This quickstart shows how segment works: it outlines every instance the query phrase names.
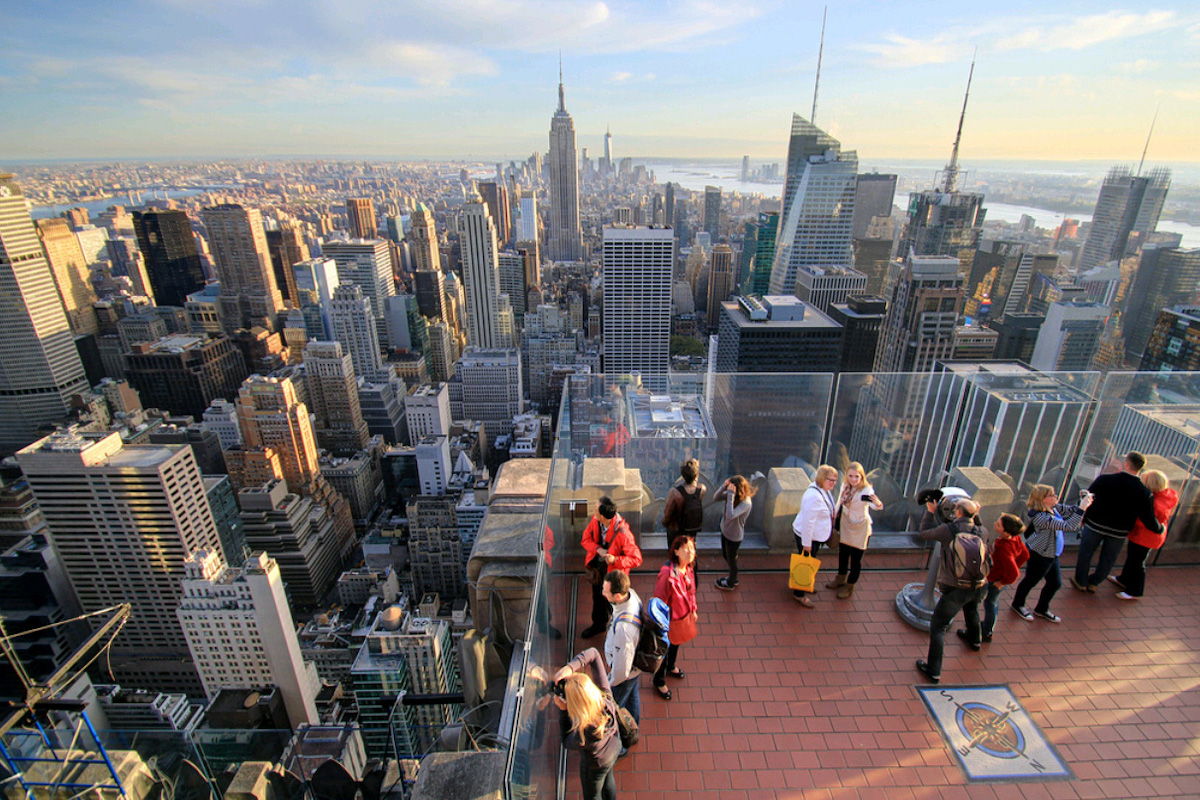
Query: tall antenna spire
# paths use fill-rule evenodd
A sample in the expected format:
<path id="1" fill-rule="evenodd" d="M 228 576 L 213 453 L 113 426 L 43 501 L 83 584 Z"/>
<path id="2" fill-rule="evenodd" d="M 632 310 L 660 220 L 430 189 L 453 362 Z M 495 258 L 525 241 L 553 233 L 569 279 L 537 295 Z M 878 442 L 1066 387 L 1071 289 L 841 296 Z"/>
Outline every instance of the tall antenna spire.
<path id="1" fill-rule="evenodd" d="M 827 6 L 825 6 L 823 13 L 822 25 L 817 67 L 811 116 L 809 121 L 815 126 L 815 122 L 821 67 L 823 55 L 823 46 L 825 31 L 827 12 Z"/>
<path id="2" fill-rule="evenodd" d="M 945 168 L 945 177 L 942 191 L 949 193 L 955 191 L 959 172 L 958 165 L 958 156 L 962 131 L 969 94 L 970 87 L 973 77 L 976 56 L 973 54 L 962 110 L 950 161 Z"/>
<path id="3" fill-rule="evenodd" d="M 1156 109 L 1152 121 L 1140 162 L 1138 167 L 1137 174 L 1139 177 L 1143 167 L 1150 141 L 1156 121 L 1160 106 L 1156 104 Z"/>
<path id="4" fill-rule="evenodd" d="M 566 113 L 565 108 L 565 96 L 563 80 L 562 55 L 560 49 L 559 58 L 559 71 L 560 75 L 559 86 L 559 104 L 558 111 L 562 113 Z"/>

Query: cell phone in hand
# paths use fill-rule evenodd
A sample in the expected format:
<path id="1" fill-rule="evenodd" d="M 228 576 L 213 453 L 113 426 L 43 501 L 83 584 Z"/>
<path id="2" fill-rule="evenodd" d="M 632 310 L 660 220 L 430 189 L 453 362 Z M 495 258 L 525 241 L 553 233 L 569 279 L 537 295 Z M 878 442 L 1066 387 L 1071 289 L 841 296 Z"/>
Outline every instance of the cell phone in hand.
<path id="1" fill-rule="evenodd" d="M 861 496 L 861 500 L 869 502 L 873 500 L 873 494 L 869 493 L 863 493 Z"/>

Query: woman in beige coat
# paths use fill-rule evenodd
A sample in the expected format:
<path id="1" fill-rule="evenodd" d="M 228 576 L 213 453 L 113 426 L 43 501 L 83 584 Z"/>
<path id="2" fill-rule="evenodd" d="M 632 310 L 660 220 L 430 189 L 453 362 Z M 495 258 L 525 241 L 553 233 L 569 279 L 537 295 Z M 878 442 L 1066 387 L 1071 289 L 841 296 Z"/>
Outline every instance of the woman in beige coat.
<path id="1" fill-rule="evenodd" d="M 880 510 L 884 506 L 867 482 L 863 466 L 858 462 L 850 462 L 846 472 L 846 476 L 838 496 L 836 517 L 840 539 L 838 550 L 839 567 L 836 578 L 825 586 L 831 589 L 837 589 L 837 597 L 841 599 L 850 598 L 860 575 L 862 559 L 872 532 L 871 508 Z"/>

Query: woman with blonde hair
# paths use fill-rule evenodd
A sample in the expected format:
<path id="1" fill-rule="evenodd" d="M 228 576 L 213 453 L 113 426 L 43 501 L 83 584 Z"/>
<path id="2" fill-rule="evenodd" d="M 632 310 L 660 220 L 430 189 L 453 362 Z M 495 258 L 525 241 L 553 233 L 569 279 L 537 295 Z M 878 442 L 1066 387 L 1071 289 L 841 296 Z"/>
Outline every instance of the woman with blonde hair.
<path id="1" fill-rule="evenodd" d="M 812 482 L 802 495 L 800 509 L 793 522 L 797 551 L 803 555 L 817 556 L 822 544 L 828 541 L 832 532 L 836 506 L 832 493 L 838 479 L 838 470 L 826 463 L 817 468 Z M 802 606 L 810 609 L 815 607 L 807 592 L 793 589 L 793 598 Z"/>
<path id="2" fill-rule="evenodd" d="M 729 570 L 728 576 L 717 579 L 715 585 L 719 590 L 732 591 L 738 587 L 738 552 L 744 537 L 744 528 L 752 507 L 752 497 L 756 494 L 756 490 L 742 475 L 735 475 L 724 482 L 714 495 L 714 500 L 724 497 L 726 501 L 721 523 L 721 534 L 722 554 L 727 563 Z"/>
<path id="3" fill-rule="evenodd" d="M 1125 562 L 1120 575 L 1116 577 L 1108 576 L 1108 580 L 1116 585 L 1120 590 L 1115 596 L 1122 600 L 1136 600 L 1143 596 L 1146 576 L 1145 565 L 1151 551 L 1162 547 L 1167 534 L 1167 523 L 1179 500 L 1178 494 L 1170 487 L 1168 477 L 1160 470 L 1146 470 L 1140 476 L 1142 483 L 1152 492 L 1154 516 L 1163 525 L 1164 531 L 1158 534 L 1151 532 L 1140 520 L 1136 522 L 1129 535 Z"/>
<path id="4" fill-rule="evenodd" d="M 835 516 L 835 528 L 840 532 L 840 542 L 838 546 L 838 571 L 834 580 L 825 587 L 837 590 L 837 599 L 851 598 L 860 575 L 862 559 L 872 532 L 871 508 L 882 510 L 883 505 L 866 479 L 866 473 L 861 462 L 849 462 L 837 502 Z"/>
<path id="5" fill-rule="evenodd" d="M 1057 503 L 1058 497 L 1055 487 L 1043 484 L 1033 486 L 1027 502 L 1027 510 L 1032 531 L 1026 531 L 1029 554 L 1025 576 L 1017 586 L 1012 604 L 1013 611 L 1024 620 L 1031 621 L 1036 616 L 1057 624 L 1062 619 L 1048 609 L 1050 602 L 1062 584 L 1059 560 L 1065 545 L 1064 533 L 1078 531 L 1082 528 L 1083 513 L 1091 503 L 1091 494 L 1085 494 L 1083 502 L 1077 506 Z M 1032 612 L 1025 606 L 1027 597 L 1034 586 L 1044 578 L 1046 583 Z"/>
<path id="6" fill-rule="evenodd" d="M 580 777 L 583 800 L 616 800 L 616 788 L 613 770 L 621 750 L 616 707 L 600 653 L 594 648 L 589 648 L 578 655 L 554 675 L 555 690 L 554 702 L 561 711 L 560 724 L 565 747 L 580 751 Z"/>

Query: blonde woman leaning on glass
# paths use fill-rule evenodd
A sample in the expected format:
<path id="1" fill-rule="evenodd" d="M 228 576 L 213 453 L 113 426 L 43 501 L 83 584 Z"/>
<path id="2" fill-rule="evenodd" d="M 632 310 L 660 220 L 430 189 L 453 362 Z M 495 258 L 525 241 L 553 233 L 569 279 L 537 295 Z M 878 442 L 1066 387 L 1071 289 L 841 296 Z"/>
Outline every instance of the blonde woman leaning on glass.
<path id="1" fill-rule="evenodd" d="M 871 507 L 879 511 L 884 506 L 866 480 L 866 474 L 861 463 L 852 461 L 847 468 L 845 479 L 837 496 L 835 519 L 840 536 L 840 543 L 838 547 L 838 568 L 837 577 L 825 587 L 837 590 L 837 599 L 851 598 L 860 575 L 862 559 L 872 532 Z"/>

